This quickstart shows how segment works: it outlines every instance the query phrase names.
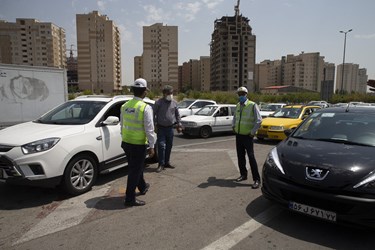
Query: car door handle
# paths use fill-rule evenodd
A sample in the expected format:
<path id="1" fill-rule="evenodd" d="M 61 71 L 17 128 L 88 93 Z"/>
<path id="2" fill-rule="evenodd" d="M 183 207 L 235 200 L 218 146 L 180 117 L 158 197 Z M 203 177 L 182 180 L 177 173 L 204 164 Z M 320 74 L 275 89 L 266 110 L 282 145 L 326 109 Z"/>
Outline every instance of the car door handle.
<path id="1" fill-rule="evenodd" d="M 98 136 L 97 138 L 96 136 L 96 140 L 102 140 L 102 136 Z"/>

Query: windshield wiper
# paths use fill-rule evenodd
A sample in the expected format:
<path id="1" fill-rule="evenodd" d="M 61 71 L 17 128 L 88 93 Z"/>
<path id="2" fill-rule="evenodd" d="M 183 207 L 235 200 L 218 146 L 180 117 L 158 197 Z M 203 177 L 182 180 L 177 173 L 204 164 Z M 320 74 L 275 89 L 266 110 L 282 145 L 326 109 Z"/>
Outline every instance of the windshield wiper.
<path id="1" fill-rule="evenodd" d="M 316 139 L 311 139 L 313 140 L 320 141 L 324 141 L 337 143 L 341 143 L 349 145 L 353 145 L 366 146 L 374 146 L 374 145 L 363 143 L 358 142 L 350 141 L 343 139 L 336 138 L 338 139 L 330 138 L 320 138 Z"/>

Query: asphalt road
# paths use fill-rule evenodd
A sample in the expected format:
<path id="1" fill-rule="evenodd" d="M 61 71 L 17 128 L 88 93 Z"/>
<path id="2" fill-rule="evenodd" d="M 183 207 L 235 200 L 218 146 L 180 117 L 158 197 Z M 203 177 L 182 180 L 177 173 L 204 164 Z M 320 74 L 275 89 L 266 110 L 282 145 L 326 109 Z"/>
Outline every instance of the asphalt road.
<path id="1" fill-rule="evenodd" d="M 37 249 L 41 250 L 54 249 L 373 249 L 374 243 L 373 231 L 364 230 L 340 226 L 289 212 L 263 198 L 260 189 L 252 190 L 250 186 L 252 182 L 251 177 L 245 182 L 237 183 L 232 181 L 239 176 L 233 135 L 219 135 L 208 139 L 190 138 L 175 135 L 175 143 L 172 154 L 172 161 L 177 169 L 168 169 L 160 173 L 155 172 L 157 164 L 151 165 L 145 170 L 145 180 L 151 184 L 149 192 L 140 199 L 147 201 L 144 207 L 123 208 L 123 201 L 127 174 L 125 169 L 101 176 L 92 191 L 77 197 L 69 197 L 57 189 L 46 189 L 31 187 L 10 186 L 0 183 L 0 249 Z M 260 170 L 269 150 L 277 143 L 268 141 L 260 142 L 255 141 L 255 151 Z"/>

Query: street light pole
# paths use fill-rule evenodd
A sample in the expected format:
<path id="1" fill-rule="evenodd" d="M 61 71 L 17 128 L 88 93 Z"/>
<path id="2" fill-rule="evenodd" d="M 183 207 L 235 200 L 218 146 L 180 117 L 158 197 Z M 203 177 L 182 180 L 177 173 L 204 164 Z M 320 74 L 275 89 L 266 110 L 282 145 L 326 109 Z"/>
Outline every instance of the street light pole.
<path id="1" fill-rule="evenodd" d="M 347 33 L 351 32 L 353 30 L 351 29 L 345 32 L 346 31 L 340 31 L 340 33 L 344 33 L 344 46 L 343 57 L 342 72 L 342 80 L 340 94 L 343 94 L 344 80 L 344 71 L 345 59 L 346 43 L 346 39 Z"/>

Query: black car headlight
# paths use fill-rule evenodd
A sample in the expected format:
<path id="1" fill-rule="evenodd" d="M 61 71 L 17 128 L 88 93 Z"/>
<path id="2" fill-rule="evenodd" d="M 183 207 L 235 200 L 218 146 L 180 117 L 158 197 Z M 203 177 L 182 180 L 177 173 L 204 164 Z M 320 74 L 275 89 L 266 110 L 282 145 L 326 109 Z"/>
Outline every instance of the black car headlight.
<path id="1" fill-rule="evenodd" d="M 271 167 L 275 169 L 280 171 L 282 174 L 286 174 L 285 173 L 279 159 L 279 157 L 277 153 L 277 149 L 275 146 L 269 153 L 266 159 L 266 164 Z"/>
<path id="2" fill-rule="evenodd" d="M 40 140 L 29 143 L 22 146 L 21 147 L 23 153 L 25 154 L 29 154 L 42 152 L 50 149 L 55 145 L 57 144 L 60 139 L 61 138 L 49 138 L 41 140 Z"/>

